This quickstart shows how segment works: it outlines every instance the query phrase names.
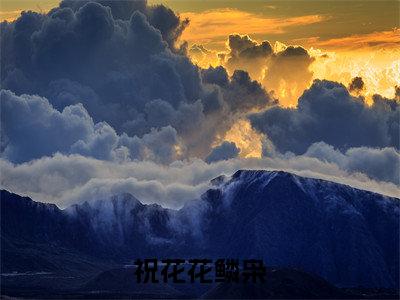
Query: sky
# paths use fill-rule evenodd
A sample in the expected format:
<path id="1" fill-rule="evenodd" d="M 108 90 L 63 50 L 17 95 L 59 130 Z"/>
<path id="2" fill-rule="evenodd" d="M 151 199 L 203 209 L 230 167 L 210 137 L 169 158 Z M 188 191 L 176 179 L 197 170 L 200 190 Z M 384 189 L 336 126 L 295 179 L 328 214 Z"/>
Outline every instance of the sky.
<path id="1" fill-rule="evenodd" d="M 242 34 L 250 34 L 254 39 L 277 41 L 291 43 L 298 41 L 303 41 L 305 46 L 314 46 L 315 38 L 323 45 L 331 47 L 340 46 L 340 42 L 345 38 L 353 36 L 368 38 L 379 37 L 376 33 L 390 32 L 399 27 L 399 1 L 324 1 L 308 1 L 304 0 L 288 1 L 216 1 L 212 0 L 200 1 L 173 1 L 149 1 L 149 4 L 162 4 L 168 6 L 185 18 L 190 18 L 191 24 L 182 36 L 183 39 L 191 42 L 207 44 L 211 48 L 222 50 L 227 35 L 234 32 Z M 58 4 L 60 0 L 3 0 L 1 4 L 1 19 L 11 21 L 18 17 L 22 10 L 29 10 L 46 12 Z M 382 40 L 395 42 L 395 34 L 386 37 L 381 35 Z M 371 32 L 376 34 L 371 36 Z"/>
<path id="2" fill-rule="evenodd" d="M 2 0 L 1 5 L 1 102 L 0 183 L 3 188 L 63 207 L 89 198 L 104 197 L 121 192 L 130 192 L 142 201 L 177 208 L 197 197 L 209 187 L 209 180 L 222 174 L 230 175 L 240 168 L 282 169 L 306 176 L 326 179 L 393 196 L 399 196 L 400 159 L 399 148 L 400 54 L 399 1 L 70 1 L 37 0 L 23 1 Z"/>

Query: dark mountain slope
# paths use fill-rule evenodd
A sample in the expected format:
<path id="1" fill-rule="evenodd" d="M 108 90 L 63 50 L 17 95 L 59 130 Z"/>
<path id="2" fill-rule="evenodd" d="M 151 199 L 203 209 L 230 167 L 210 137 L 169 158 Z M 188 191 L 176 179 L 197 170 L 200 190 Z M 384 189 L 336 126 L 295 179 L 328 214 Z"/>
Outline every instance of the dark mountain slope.
<path id="1" fill-rule="evenodd" d="M 69 270 L 96 269 L 102 264 L 111 265 L 131 262 L 136 258 L 157 257 L 182 258 L 197 257 L 220 258 L 262 258 L 268 266 L 296 268 L 318 275 L 338 286 L 391 287 L 399 286 L 399 200 L 327 181 L 300 177 L 286 172 L 252 171 L 238 171 L 231 178 L 221 177 L 213 181 L 214 187 L 202 195 L 200 199 L 190 202 L 178 211 L 165 209 L 157 205 L 144 205 L 131 195 L 125 194 L 83 203 L 61 210 L 54 205 L 39 203 L 5 191 L 1 191 L 1 204 L 2 272 L 23 271 Z"/>
<path id="2" fill-rule="evenodd" d="M 208 245 L 207 251 L 212 257 L 222 253 L 228 257 L 262 257 L 268 265 L 279 266 L 296 267 L 322 276 L 335 284 L 346 286 L 366 285 L 391 286 L 398 282 L 399 254 L 399 200 L 326 181 L 306 178 L 283 172 L 239 171 L 233 175 L 231 180 L 223 184 L 217 189 L 209 191 L 201 199 L 209 205 L 203 216 L 203 228 L 204 236 L 202 243 Z"/>

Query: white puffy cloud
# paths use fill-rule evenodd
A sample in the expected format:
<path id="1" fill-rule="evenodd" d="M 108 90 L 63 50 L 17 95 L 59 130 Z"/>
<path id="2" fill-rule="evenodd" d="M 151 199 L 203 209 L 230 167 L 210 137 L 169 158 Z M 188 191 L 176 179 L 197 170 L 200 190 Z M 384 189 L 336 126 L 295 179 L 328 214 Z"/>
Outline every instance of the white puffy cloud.
<path id="1" fill-rule="evenodd" d="M 210 187 L 210 180 L 222 174 L 230 176 L 239 169 L 254 169 L 283 170 L 295 173 L 302 176 L 324 179 L 392 196 L 399 196 L 399 188 L 395 184 L 371 179 L 360 170 L 345 170 L 339 165 L 329 161 L 307 156 L 280 156 L 257 159 L 243 159 L 237 158 L 208 164 L 202 160 L 177 161 L 167 166 L 148 161 L 133 161 L 121 163 L 114 161 L 105 161 L 79 155 L 67 155 L 57 154 L 52 157 L 46 157 L 23 164 L 13 164 L 1 158 L 0 165 L 1 173 L 0 177 L 1 187 L 20 194 L 32 197 L 36 200 L 55 203 L 61 207 L 65 207 L 73 203 L 100 197 L 105 197 L 128 191 L 144 203 L 157 203 L 166 207 L 176 208 L 180 207 L 185 203 L 198 197 Z"/>

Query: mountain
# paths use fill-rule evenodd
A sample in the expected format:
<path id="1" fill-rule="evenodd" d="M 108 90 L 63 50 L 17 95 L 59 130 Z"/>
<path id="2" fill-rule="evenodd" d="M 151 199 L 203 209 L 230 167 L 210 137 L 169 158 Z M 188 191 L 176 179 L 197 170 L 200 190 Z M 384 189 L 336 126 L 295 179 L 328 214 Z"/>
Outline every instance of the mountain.
<path id="1" fill-rule="evenodd" d="M 21 197 L 3 190 L 1 194 L 1 223 L 2 255 L 1 266 L 2 272 L 53 271 L 61 269 L 74 269 L 75 258 L 65 260 L 64 255 L 59 262 L 58 257 L 59 251 L 83 257 L 94 257 L 99 261 L 112 261 L 133 260 L 132 254 L 138 257 L 158 254 L 149 240 L 147 225 L 151 223 L 152 229 L 156 234 L 160 234 L 164 231 L 165 217 L 169 214 L 169 210 L 157 205 L 143 205 L 134 196 L 127 194 L 122 194 L 107 200 L 101 200 L 86 202 L 80 205 L 74 205 L 63 210 L 52 204 L 36 202 L 26 197 Z M 48 255 L 50 250 L 55 250 L 55 255 Z M 79 263 L 76 267 L 80 267 Z"/>
<path id="2" fill-rule="evenodd" d="M 305 178 L 283 172 L 249 171 L 237 171 L 231 179 L 217 188 L 209 191 L 203 196 L 202 201 L 208 204 L 203 213 L 203 241 L 207 246 L 206 254 L 213 257 L 223 254 L 224 257 L 261 257 L 269 266 L 294 267 L 316 274 L 339 286 L 359 286 L 386 287 L 393 286 L 399 282 L 399 199 L 391 198 L 327 181 Z"/>
<path id="3" fill-rule="evenodd" d="M 42 203 L 1 190 L 1 273 L 51 272 L 67 274 L 81 274 L 73 279 L 60 280 L 60 287 L 81 284 L 80 276 L 87 278 L 109 269 L 117 268 L 138 258 L 188 258 L 195 257 L 218 258 L 263 259 L 267 266 L 279 268 L 295 268 L 320 277 L 339 287 L 398 288 L 399 276 L 399 199 L 393 198 L 335 183 L 317 179 L 305 178 L 281 171 L 258 171 L 240 170 L 230 177 L 220 176 L 212 181 L 212 187 L 198 199 L 189 202 L 179 210 L 166 209 L 158 205 L 145 205 L 128 193 L 75 205 L 62 210 L 55 205 Z M 15 285 L 15 278 L 1 276 L 3 280 Z"/>

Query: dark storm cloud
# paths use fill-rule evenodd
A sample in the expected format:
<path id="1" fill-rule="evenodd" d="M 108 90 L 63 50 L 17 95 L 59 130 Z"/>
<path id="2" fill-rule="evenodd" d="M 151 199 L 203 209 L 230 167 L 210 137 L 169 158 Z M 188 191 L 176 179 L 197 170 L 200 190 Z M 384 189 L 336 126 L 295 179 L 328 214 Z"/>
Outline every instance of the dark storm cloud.
<path id="1" fill-rule="evenodd" d="M 265 66 L 267 62 L 267 58 L 273 53 L 273 49 L 268 41 L 264 41 L 261 43 L 254 41 L 247 35 L 243 35 L 233 34 L 228 37 L 228 41 L 229 53 L 226 54 L 226 60 L 224 64 L 232 74 L 236 70 L 247 70 L 253 79 L 259 79 L 262 74 L 262 71 Z"/>
<path id="2" fill-rule="evenodd" d="M 128 20 L 131 16 L 134 11 L 139 11 L 145 13 L 147 9 L 147 1 L 143 0 L 127 1 L 100 0 L 100 1 L 96 1 L 101 4 L 110 8 L 114 18 L 117 19 Z M 87 0 L 63 0 L 60 4 L 60 8 L 69 8 L 74 11 L 78 11 L 77 10 L 91 1 Z"/>
<path id="3" fill-rule="evenodd" d="M 106 7 L 110 7 L 113 19 L 129 20 L 134 12 L 138 11 L 147 16 L 149 23 L 160 31 L 163 37 L 163 40 L 167 42 L 171 49 L 175 49 L 175 43 L 184 29 L 188 24 L 188 20 L 182 20 L 170 9 L 162 5 L 150 6 L 152 7 L 147 6 L 147 1 L 143 0 L 127 1 L 119 1 L 111 0 L 105 1 L 99 0 L 97 2 Z M 85 0 L 64 0 L 60 3 L 60 7 L 70 8 L 74 11 L 76 11 L 91 1 Z"/>
<path id="4" fill-rule="evenodd" d="M 238 56 L 243 51 L 249 48 L 253 47 L 257 45 L 257 43 L 250 39 L 251 38 L 247 35 L 243 35 L 233 34 L 228 37 L 228 45 L 230 49 L 233 56 Z"/>
<path id="5" fill-rule="evenodd" d="M 248 110 L 255 107 L 265 107 L 270 101 L 268 94 L 258 85 L 250 80 L 245 73 L 235 74 L 224 83 L 210 82 L 202 79 L 200 69 L 189 60 L 176 43 L 188 20 L 182 20 L 169 9 L 162 6 L 147 6 L 145 1 L 65 1 L 45 15 L 26 11 L 14 23 L 1 22 L 1 57 L 2 67 L 1 78 L 2 88 L 14 91 L 17 95 L 30 94 L 46 97 L 52 106 L 60 112 L 67 107 L 81 103 L 95 123 L 106 122 L 120 136 L 124 134 L 142 137 L 154 128 L 159 130 L 170 125 L 185 144 L 181 150 L 199 157 L 205 157 L 210 151 L 210 147 L 217 134 L 221 134 L 232 125 L 240 109 Z"/>
<path id="6" fill-rule="evenodd" d="M 140 138 L 136 136 L 130 137 L 125 134 L 118 135 L 112 127 L 104 122 L 95 123 L 81 104 L 67 106 L 61 111 L 54 109 L 47 99 L 37 96 L 30 96 L 26 95 L 18 96 L 9 91 L 1 90 L 0 94 L 1 104 L 1 142 L 2 156 L 13 162 L 19 163 L 51 155 L 58 152 L 66 154 L 75 153 L 104 160 L 129 160 L 133 159 L 148 160 L 163 163 L 169 163 L 177 159 L 175 147 L 179 143 L 176 130 L 169 126 L 163 127 L 159 130 L 154 130 Z"/>
<path id="7" fill-rule="evenodd" d="M 237 157 L 239 155 L 240 149 L 232 142 L 223 142 L 222 144 L 218 146 L 213 148 L 212 151 L 207 157 L 205 161 L 208 163 L 217 162 L 215 161 L 225 160 Z"/>
<path id="8" fill-rule="evenodd" d="M 213 67 L 203 70 L 202 77 L 204 82 L 217 85 L 222 88 L 226 101 L 231 111 L 236 112 L 246 112 L 252 109 L 261 109 L 273 104 L 276 102 L 264 89 L 259 82 L 251 79 L 248 72 L 236 69 L 230 79 L 225 68 L 221 66 L 217 67 Z"/>
<path id="9" fill-rule="evenodd" d="M 348 88 L 350 92 L 360 93 L 365 87 L 365 85 L 363 79 L 360 77 L 357 76 L 353 78 L 349 85 L 349 88 Z"/>
<path id="10" fill-rule="evenodd" d="M 210 67 L 207 69 L 202 70 L 202 77 L 205 83 L 214 84 L 224 87 L 227 86 L 229 82 L 229 78 L 228 74 L 226 70 L 223 66 L 219 66 L 215 67 Z"/>
<path id="11" fill-rule="evenodd" d="M 265 108 L 269 104 L 273 103 L 274 101 L 266 92 L 259 82 L 252 80 L 247 72 L 240 70 L 236 70 L 233 74 L 229 85 L 226 89 L 226 92 L 230 95 L 227 98 L 228 102 L 231 107 L 233 111 L 243 111 L 241 110 L 249 111 L 254 108 L 259 108 L 257 109 Z"/>
<path id="12" fill-rule="evenodd" d="M 121 132 L 126 121 L 142 117 L 144 107 L 147 102 L 159 98 L 171 103 L 176 107 L 182 102 L 194 103 L 200 96 L 201 86 L 198 71 L 186 57 L 174 54 L 171 50 L 172 39 L 179 37 L 179 18 L 166 8 L 156 6 L 151 8 L 132 1 L 103 1 L 111 7 L 88 1 L 61 2 L 60 8 L 53 9 L 47 16 L 29 12 L 24 14 L 12 24 L 2 23 L 2 48 L 2 62 L 5 61 L 2 76 L 3 88 L 11 89 L 17 93 L 33 93 L 47 96 L 52 103 L 66 105 L 73 104 L 77 97 L 97 121 L 106 120 Z M 96 99 L 108 109 L 97 111 L 92 103 Z M 67 88 L 71 97 L 65 97 L 61 100 L 56 97 Z M 88 98 L 82 97 L 82 90 L 92 91 Z M 164 25 L 163 29 L 150 25 L 149 19 L 155 24 Z M 118 12 L 129 12 L 129 18 Z M 19 84 L 22 80 L 33 84 Z M 75 92 L 72 86 L 79 87 Z M 59 86 L 62 91 L 56 91 Z"/>
<path id="13" fill-rule="evenodd" d="M 274 107 L 264 112 L 252 115 L 250 119 L 254 128 L 263 133 L 272 141 L 278 151 L 283 152 L 289 151 L 298 154 L 304 153 L 311 144 L 322 141 L 341 150 L 362 146 L 375 148 L 392 147 L 399 149 L 399 114 L 400 110 L 398 101 L 384 98 L 378 95 L 373 96 L 373 105 L 368 106 L 361 97 L 356 98 L 350 95 L 344 86 L 335 82 L 316 80 L 310 88 L 303 93 L 296 108 L 290 108 Z"/>
<path id="14" fill-rule="evenodd" d="M 233 63 L 235 59 L 247 59 L 266 58 L 273 53 L 272 47 L 268 41 L 263 41 L 262 43 L 258 43 L 250 39 L 250 37 L 246 35 L 242 36 L 242 35 L 235 34 L 228 37 L 228 45 L 230 50 L 228 64 L 230 60 Z"/>

